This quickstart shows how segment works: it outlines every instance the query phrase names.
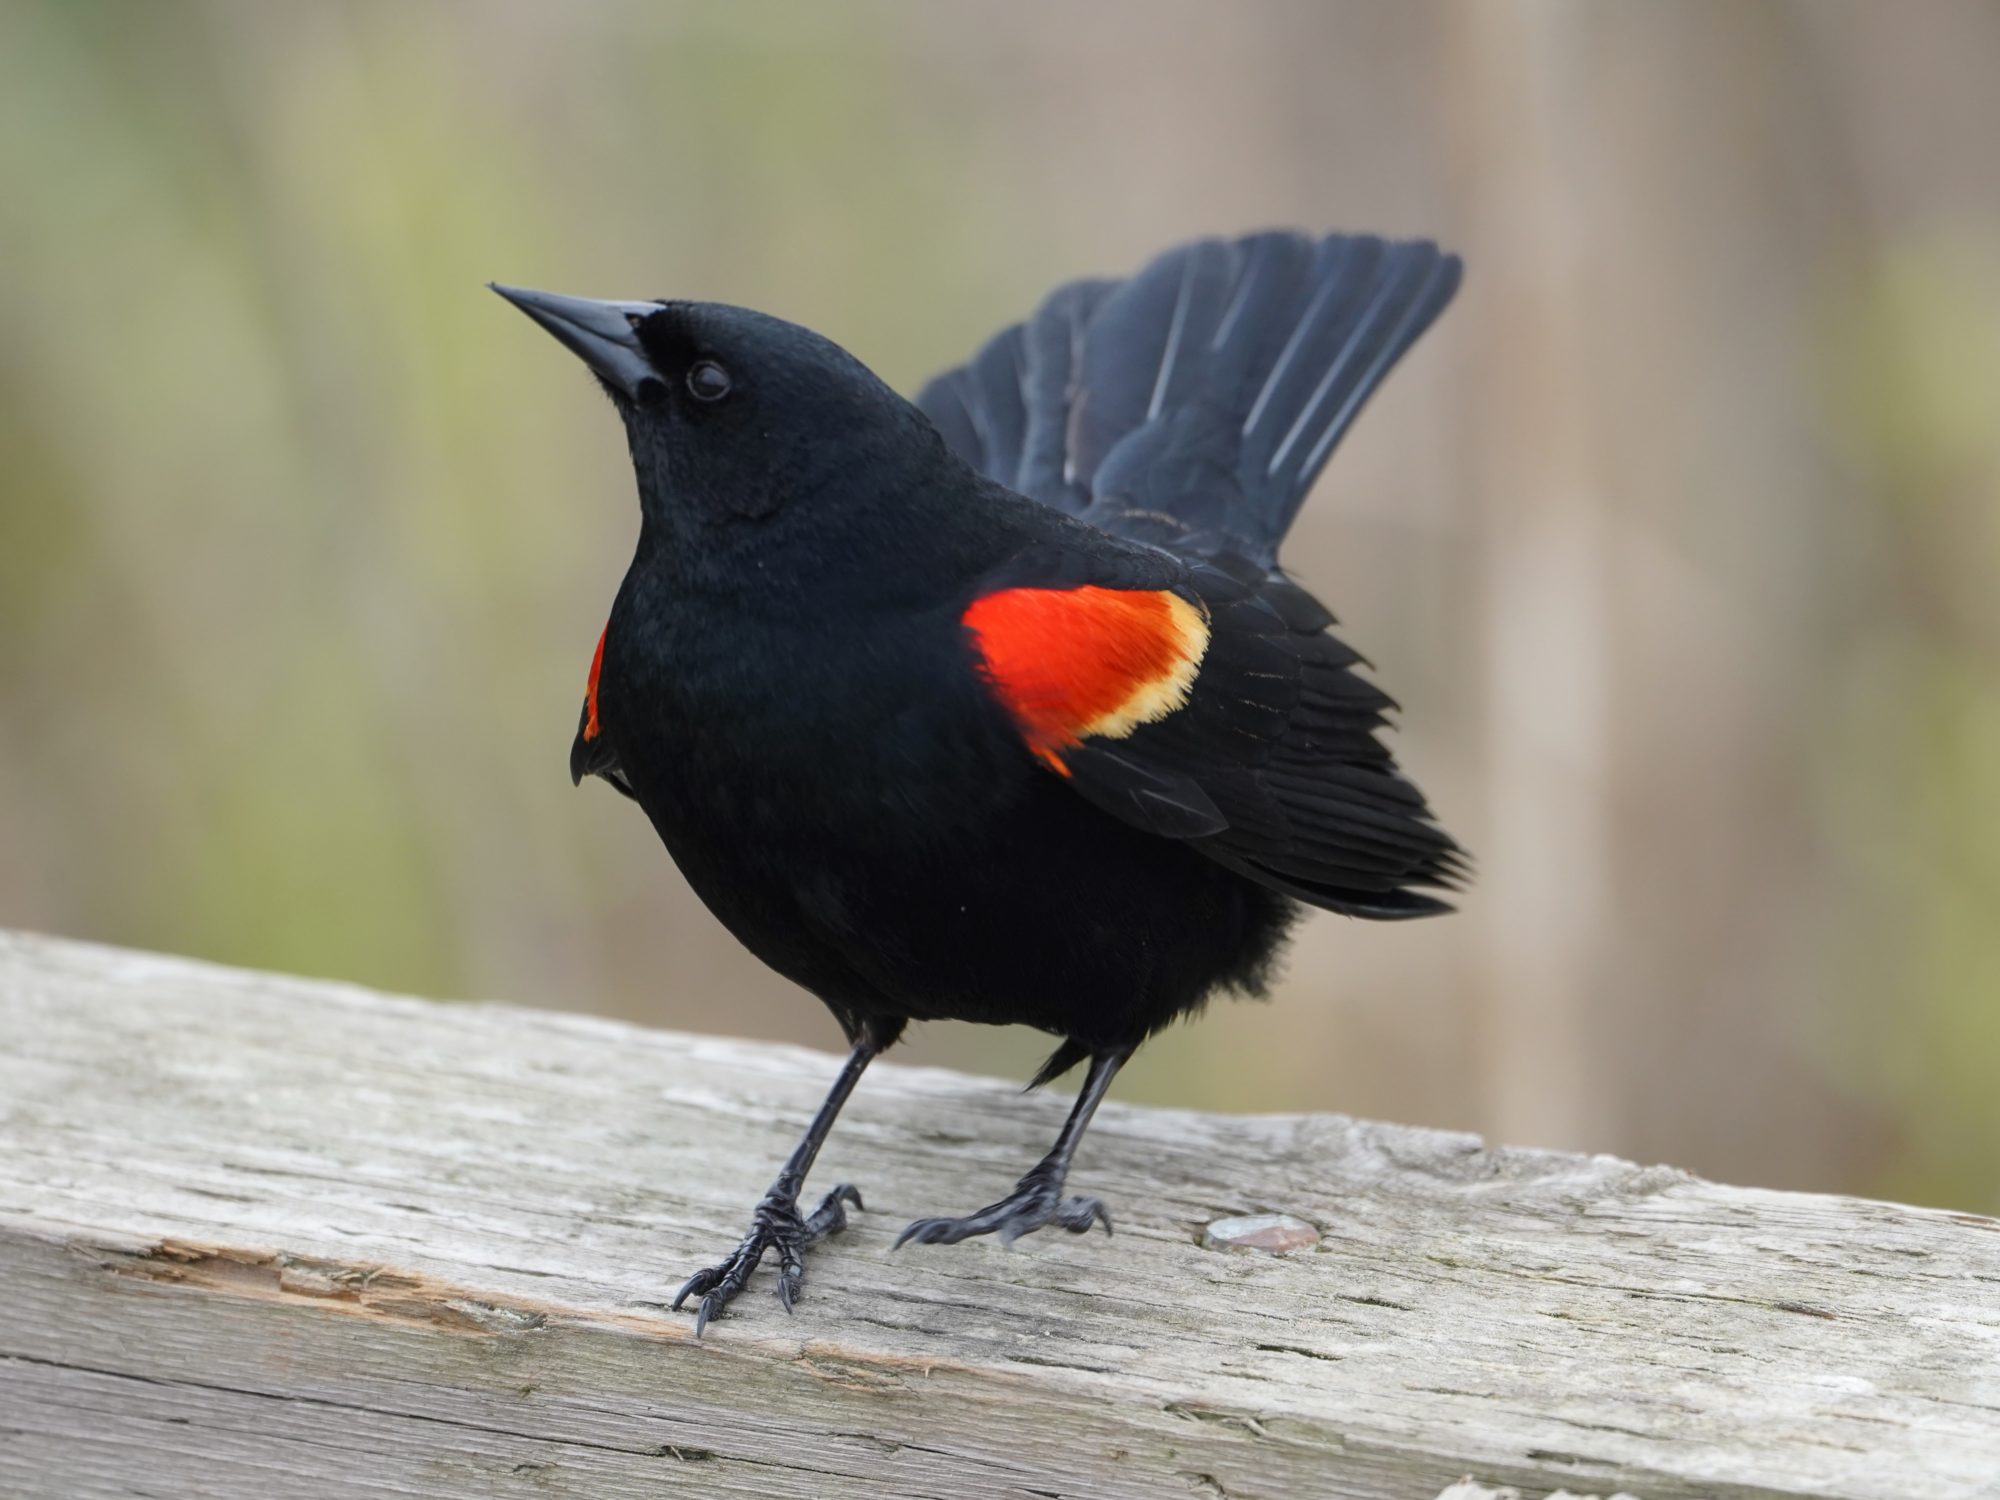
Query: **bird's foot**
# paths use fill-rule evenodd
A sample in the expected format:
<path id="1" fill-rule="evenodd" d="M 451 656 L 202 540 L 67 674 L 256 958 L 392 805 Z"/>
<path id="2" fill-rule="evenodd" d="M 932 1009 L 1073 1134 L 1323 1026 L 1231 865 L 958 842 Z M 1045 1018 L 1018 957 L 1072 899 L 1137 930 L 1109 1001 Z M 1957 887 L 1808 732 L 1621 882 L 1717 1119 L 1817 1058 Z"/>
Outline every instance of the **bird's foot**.
<path id="1" fill-rule="evenodd" d="M 719 1264 L 697 1272 L 681 1286 L 670 1307 L 677 1311 L 689 1297 L 700 1297 L 695 1334 L 699 1339 L 708 1324 L 742 1290 L 768 1250 L 776 1250 L 780 1261 L 776 1293 L 788 1314 L 792 1311 L 804 1278 L 804 1252 L 812 1244 L 846 1227 L 845 1205 L 863 1208 L 861 1196 L 853 1186 L 841 1183 L 828 1193 L 809 1216 L 800 1215 L 796 1188 L 780 1183 L 771 1189 L 756 1207 L 750 1230 L 735 1250 Z"/>
<path id="2" fill-rule="evenodd" d="M 912 1222 L 897 1236 L 896 1248 L 910 1241 L 927 1244 L 949 1244 L 980 1235 L 997 1232 L 1007 1245 L 1020 1236 L 1053 1224 L 1078 1235 L 1101 1223 L 1108 1235 L 1112 1230 L 1111 1218 L 1101 1200 L 1087 1196 L 1062 1197 L 1063 1178 L 1032 1170 L 1007 1197 L 963 1218 L 926 1218 Z"/>

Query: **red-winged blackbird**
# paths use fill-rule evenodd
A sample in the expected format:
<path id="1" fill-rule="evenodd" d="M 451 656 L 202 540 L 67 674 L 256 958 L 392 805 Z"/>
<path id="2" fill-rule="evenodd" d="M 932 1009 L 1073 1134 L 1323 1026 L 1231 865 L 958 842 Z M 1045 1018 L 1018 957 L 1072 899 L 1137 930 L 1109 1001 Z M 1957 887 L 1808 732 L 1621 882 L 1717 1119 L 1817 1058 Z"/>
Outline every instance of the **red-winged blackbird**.
<path id="1" fill-rule="evenodd" d="M 643 808 L 696 893 L 750 951 L 825 1002 L 853 1045 L 831 1092 L 729 1258 L 687 1280 L 673 1304 L 700 1297 L 698 1331 L 739 1292 L 768 1249 L 779 1254 L 778 1296 L 791 1309 L 810 1243 L 844 1226 L 845 1184 L 803 1215 L 797 1200 L 821 1142 L 868 1063 L 917 1019 L 1027 1024 L 1062 1038 L 1035 1085 L 1088 1060 L 1087 1080 L 1055 1145 L 1007 1197 L 965 1217 L 919 1219 L 896 1242 L 946 1243 L 997 1231 L 1005 1241 L 1053 1223 L 1076 1233 L 1110 1220 L 1098 1199 L 1063 1195 L 1073 1152 L 1116 1071 L 1144 1039 L 1220 990 L 1259 992 L 1300 903 L 1373 919 L 1433 915 L 1465 872 L 1461 853 L 1377 738 L 1393 702 L 1360 674 L 1329 613 L 1277 565 L 1277 548 L 1312 482 L 1369 394 L 1455 293 L 1461 263 L 1429 243 L 1271 233 L 1175 248 L 1126 281 L 1076 281 L 908 402 L 837 345 L 754 310 L 696 302 L 601 302 L 495 286 L 589 365 L 623 417 L 640 492 L 640 538 L 590 669 L 570 772 L 600 776 Z"/>

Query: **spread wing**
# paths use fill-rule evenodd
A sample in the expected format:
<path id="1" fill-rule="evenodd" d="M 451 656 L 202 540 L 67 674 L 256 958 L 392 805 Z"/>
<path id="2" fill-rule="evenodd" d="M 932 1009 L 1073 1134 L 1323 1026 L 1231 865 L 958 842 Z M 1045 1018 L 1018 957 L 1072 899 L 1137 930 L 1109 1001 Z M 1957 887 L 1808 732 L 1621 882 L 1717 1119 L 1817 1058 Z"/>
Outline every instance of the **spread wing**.
<path id="1" fill-rule="evenodd" d="M 1318 907 L 1373 918 L 1414 917 L 1451 909 L 1435 892 L 1458 888 L 1468 873 L 1464 854 L 1434 819 L 1421 793 L 1401 774 L 1379 736 L 1393 701 L 1355 670 L 1361 658 L 1327 630 L 1333 619 L 1304 589 L 1260 565 L 1226 555 L 1184 563 L 1177 580 L 1161 588 L 1076 584 L 1042 587 L 1015 579 L 976 598 L 963 616 L 979 672 L 1011 718 L 1029 753 L 1086 799 L 1125 822 L 1189 845 L 1260 883 Z"/>
<path id="2" fill-rule="evenodd" d="M 1075 282 L 1057 289 L 1030 318 L 997 334 L 968 363 L 932 380 L 915 399 L 955 451 L 985 476 L 1105 531 L 1202 556 L 1230 552 L 1269 566 L 1311 486 L 1369 398 L 1452 298 L 1460 282 L 1461 262 L 1431 242 L 1268 231 L 1234 240 L 1201 240 L 1167 251 L 1127 280 Z"/>
<path id="3" fill-rule="evenodd" d="M 1109 813 L 1164 837 L 1180 839 L 1264 884 L 1321 907 L 1371 917 L 1416 916 L 1449 909 L 1433 894 L 1463 880 L 1466 860 L 1379 739 L 1392 700 L 1356 671 L 1360 657 L 1327 631 L 1333 617 L 1277 567 L 1278 548 L 1307 491 L 1368 398 L 1456 292 L 1461 263 L 1429 242 L 1275 232 L 1178 246 L 1126 280 L 1074 282 L 917 397 L 952 449 L 983 474 L 1096 529 L 1104 546 L 1055 570 L 1017 569 L 974 600 L 963 618 L 982 674 L 1041 764 Z M 1131 559 L 1144 555 L 1165 565 L 1152 576 Z"/>

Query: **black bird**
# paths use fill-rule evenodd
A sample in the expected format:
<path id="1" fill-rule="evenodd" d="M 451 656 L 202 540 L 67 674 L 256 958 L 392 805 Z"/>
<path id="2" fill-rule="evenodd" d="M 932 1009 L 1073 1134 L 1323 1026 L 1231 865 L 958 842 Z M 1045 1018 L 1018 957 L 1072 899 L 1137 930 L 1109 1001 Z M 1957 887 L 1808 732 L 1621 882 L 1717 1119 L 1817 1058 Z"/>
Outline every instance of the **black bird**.
<path id="1" fill-rule="evenodd" d="M 965 1217 L 917 1220 L 896 1243 L 1110 1224 L 1100 1201 L 1064 1193 L 1073 1152 L 1114 1075 L 1141 1042 L 1218 991 L 1260 992 L 1300 904 L 1381 920 L 1433 915 L 1466 872 L 1462 855 L 1377 736 L 1394 703 L 1361 674 L 1326 610 L 1278 566 L 1278 547 L 1307 491 L 1367 397 L 1455 293 L 1461 262 L 1427 242 L 1275 232 L 1177 247 L 1129 279 L 1072 282 L 908 402 L 830 340 L 755 310 L 691 301 L 603 302 L 495 286 L 591 368 L 624 420 L 640 498 L 639 541 L 591 666 L 570 772 L 601 777 L 641 806 L 696 893 L 750 951 L 826 1003 L 853 1047 L 829 1095 L 729 1257 L 688 1279 L 673 1304 L 699 1297 L 698 1332 L 775 1249 L 781 1302 L 792 1308 L 809 1244 L 843 1227 L 855 1190 L 841 1184 L 805 1214 L 798 1198 L 821 1143 L 866 1066 L 916 1019 L 1027 1024 L 1061 1039 L 1034 1085 L 1087 1061 L 1087 1079 L 1055 1145 L 1008 1196 Z"/>

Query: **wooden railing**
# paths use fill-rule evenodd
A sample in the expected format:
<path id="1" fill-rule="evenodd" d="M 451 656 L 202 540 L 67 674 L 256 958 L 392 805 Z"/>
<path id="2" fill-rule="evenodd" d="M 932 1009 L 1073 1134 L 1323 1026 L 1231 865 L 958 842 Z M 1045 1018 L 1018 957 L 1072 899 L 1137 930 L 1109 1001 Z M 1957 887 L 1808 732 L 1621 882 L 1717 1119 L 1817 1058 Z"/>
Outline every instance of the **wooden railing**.
<path id="1" fill-rule="evenodd" d="M 1429 1500 L 1454 1483 L 1640 1496 L 1838 1496 L 1954 1500 L 2000 1495 L 2000 1222 L 1974 1214 L 1716 1185 L 1661 1166 L 1485 1146 L 1471 1137 L 1319 1116 L 1245 1118 L 1107 1105 L 1086 1143 L 1073 1182 L 1114 1206 L 1118 1234 L 890 1250 L 905 1220 L 973 1206 L 1005 1190 L 1054 1134 L 1064 1103 L 1001 1083 L 881 1064 L 863 1081 L 817 1171 L 861 1185 L 868 1209 L 813 1255 L 797 1316 L 785 1317 L 763 1276 L 701 1342 L 662 1298 L 730 1243 L 834 1070 L 831 1057 L 491 1005 L 447 1005 L 32 937 L 0 934 L 0 1495 L 11 1497 L 660 1497 L 1388 1497 Z M 1216 1245 L 1215 1220 L 1290 1214 L 1318 1238 L 1283 1255 Z"/>

